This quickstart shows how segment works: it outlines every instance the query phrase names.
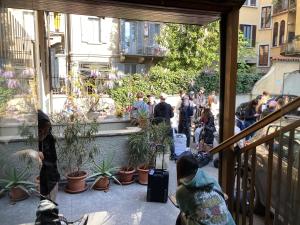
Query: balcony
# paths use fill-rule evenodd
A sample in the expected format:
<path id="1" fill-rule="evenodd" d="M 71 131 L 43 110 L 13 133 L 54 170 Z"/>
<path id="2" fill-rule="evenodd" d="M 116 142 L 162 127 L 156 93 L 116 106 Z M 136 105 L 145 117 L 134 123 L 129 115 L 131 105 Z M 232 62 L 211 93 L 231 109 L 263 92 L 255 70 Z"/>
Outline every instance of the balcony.
<path id="1" fill-rule="evenodd" d="M 157 45 L 158 46 L 146 46 L 142 48 L 122 48 L 121 51 L 121 55 L 128 56 L 139 56 L 160 57 L 164 57 L 166 52 L 166 49 L 162 47 Z"/>
<path id="2" fill-rule="evenodd" d="M 296 38 L 292 41 L 288 43 L 286 43 L 281 46 L 281 50 L 280 53 L 281 55 L 296 56 L 300 56 L 300 37 Z"/>

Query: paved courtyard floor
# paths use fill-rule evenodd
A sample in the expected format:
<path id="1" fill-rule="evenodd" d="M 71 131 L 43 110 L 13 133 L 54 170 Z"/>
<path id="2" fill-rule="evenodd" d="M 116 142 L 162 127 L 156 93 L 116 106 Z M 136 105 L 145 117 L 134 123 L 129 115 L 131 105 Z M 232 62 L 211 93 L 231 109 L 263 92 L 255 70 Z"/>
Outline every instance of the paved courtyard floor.
<path id="1" fill-rule="evenodd" d="M 146 193 L 147 187 L 136 183 L 126 186 L 122 186 L 112 183 L 108 192 L 104 192 L 91 190 L 78 194 L 68 194 L 61 190 L 59 192 L 57 198 L 57 202 L 59 205 L 59 210 L 68 220 L 73 221 L 80 218 L 83 214 L 98 212 L 101 218 L 98 225 L 174 225 L 179 211 L 169 200 L 166 204 L 162 203 L 151 203 L 146 201 Z M 3 197 L 0 201 L 0 225 L 17 225 L 31 223 L 35 221 L 35 212 L 39 202 L 39 199 L 35 197 L 31 197 L 15 204 L 11 204 L 8 197 Z M 170 161 L 169 166 L 170 179 L 169 182 L 169 194 L 175 193 L 176 189 L 176 167 L 174 161 Z M 213 166 L 212 163 L 202 168 L 211 175 L 217 178 L 218 171 Z"/>

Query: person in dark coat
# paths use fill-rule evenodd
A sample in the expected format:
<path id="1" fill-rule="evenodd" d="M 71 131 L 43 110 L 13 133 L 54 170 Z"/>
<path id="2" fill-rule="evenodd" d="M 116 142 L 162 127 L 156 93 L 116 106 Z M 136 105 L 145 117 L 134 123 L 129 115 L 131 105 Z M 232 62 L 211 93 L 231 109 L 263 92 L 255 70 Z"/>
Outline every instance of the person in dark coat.
<path id="1" fill-rule="evenodd" d="M 245 111 L 245 123 L 244 121 L 245 128 L 249 127 L 250 126 L 256 122 L 259 115 L 256 110 L 258 103 L 259 102 L 255 99 L 251 101 L 250 102 L 247 107 Z M 249 140 L 254 134 L 254 132 L 246 137 L 246 140 Z"/>
<path id="2" fill-rule="evenodd" d="M 49 117 L 42 111 L 38 109 L 38 127 L 39 149 L 39 155 L 42 161 L 42 167 L 40 173 L 40 193 L 54 201 L 56 196 L 58 184 L 60 177 L 57 166 L 57 157 L 55 145 L 56 140 L 55 139 L 51 132 L 51 123 Z"/>
<path id="3" fill-rule="evenodd" d="M 174 111 L 171 105 L 165 102 L 167 97 L 168 96 L 164 93 L 161 93 L 160 96 L 160 103 L 157 104 L 154 109 L 154 118 L 153 123 L 156 124 L 163 122 L 170 126 L 169 133 L 170 138 L 173 139 L 173 132 L 171 126 L 171 122 L 170 120 L 173 116 L 174 118 Z M 175 157 L 174 148 L 174 144 L 172 141 L 170 148 L 171 153 L 170 158 L 172 161 Z"/>
<path id="4" fill-rule="evenodd" d="M 179 113 L 179 121 L 178 132 L 186 135 L 187 141 L 186 146 L 189 147 L 190 145 L 190 141 L 191 133 L 190 135 L 191 118 L 193 115 L 193 106 L 191 106 L 188 96 L 184 96 L 182 99 L 181 108 L 180 106 Z"/>
<path id="5" fill-rule="evenodd" d="M 203 142 L 212 148 L 213 146 L 214 136 L 214 132 L 216 132 L 216 130 L 214 122 L 214 117 L 210 109 L 211 108 L 204 108 L 203 115 L 201 120 L 203 123 L 203 131 L 202 136 Z"/>
<path id="6" fill-rule="evenodd" d="M 167 97 L 166 94 L 162 93 L 161 92 L 160 99 L 160 103 L 157 104 L 154 109 L 154 119 L 155 123 L 165 122 L 169 125 L 171 124 L 170 120 L 174 115 L 173 109 L 171 105 L 165 102 Z"/>

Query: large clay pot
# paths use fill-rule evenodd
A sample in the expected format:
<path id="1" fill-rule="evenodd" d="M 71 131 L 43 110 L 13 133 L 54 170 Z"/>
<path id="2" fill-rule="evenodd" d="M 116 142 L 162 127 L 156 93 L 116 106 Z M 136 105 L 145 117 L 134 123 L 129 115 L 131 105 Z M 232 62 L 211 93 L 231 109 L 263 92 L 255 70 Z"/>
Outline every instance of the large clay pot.
<path id="1" fill-rule="evenodd" d="M 143 118 L 140 118 L 138 121 L 139 127 L 143 129 L 146 129 L 148 126 L 148 120 Z"/>
<path id="2" fill-rule="evenodd" d="M 85 171 L 79 171 L 79 172 L 68 174 L 67 177 L 68 183 L 65 189 L 66 192 L 71 193 L 79 193 L 85 191 L 87 188 L 86 180 L 87 174 Z"/>
<path id="3" fill-rule="evenodd" d="M 28 198 L 29 195 L 22 189 L 18 187 L 14 187 L 10 189 L 9 195 L 11 200 L 15 202 L 18 201 L 24 200 L 24 199 Z"/>
<path id="4" fill-rule="evenodd" d="M 138 174 L 139 182 L 140 184 L 147 185 L 148 183 L 148 174 L 149 170 L 147 166 L 141 166 L 136 170 L 138 170 Z"/>
<path id="5" fill-rule="evenodd" d="M 135 171 L 135 169 L 131 167 L 123 167 L 119 172 L 119 180 L 121 184 L 129 184 L 134 182 L 133 176 Z"/>
<path id="6" fill-rule="evenodd" d="M 103 177 L 101 178 L 97 181 L 93 187 L 94 189 L 99 190 L 107 190 L 109 188 L 109 184 L 110 182 L 108 177 Z"/>

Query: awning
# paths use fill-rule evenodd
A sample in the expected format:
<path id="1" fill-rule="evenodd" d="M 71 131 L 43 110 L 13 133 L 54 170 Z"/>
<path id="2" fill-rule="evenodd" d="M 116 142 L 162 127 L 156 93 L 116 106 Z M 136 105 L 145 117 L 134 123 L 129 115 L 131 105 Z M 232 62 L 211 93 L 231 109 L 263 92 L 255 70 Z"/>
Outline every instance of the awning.
<path id="1" fill-rule="evenodd" d="M 180 23 L 197 24 L 202 25 L 219 19 L 222 13 L 226 13 L 236 8 L 240 8 L 245 0 L 213 0 L 209 1 L 197 0 L 179 0 L 175 1 L 163 0 L 127 0 L 123 1 L 83 0 L 3 0 L 1 2 L 3 7 L 38 10 L 85 15 L 109 17 L 137 20 L 155 21 L 166 22 Z"/>

